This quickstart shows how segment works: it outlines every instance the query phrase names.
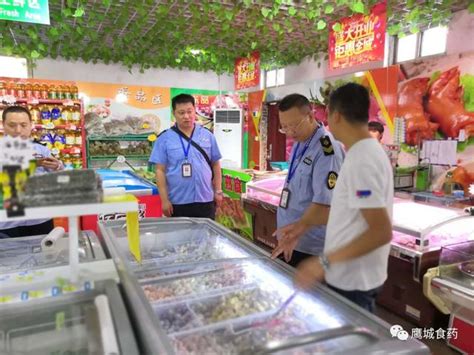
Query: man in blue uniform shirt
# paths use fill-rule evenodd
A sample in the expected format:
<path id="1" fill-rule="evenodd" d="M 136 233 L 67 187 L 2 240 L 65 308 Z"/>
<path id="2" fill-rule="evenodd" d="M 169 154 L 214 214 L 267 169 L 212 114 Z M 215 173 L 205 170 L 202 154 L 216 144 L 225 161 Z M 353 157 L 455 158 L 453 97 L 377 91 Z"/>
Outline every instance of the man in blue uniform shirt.
<path id="1" fill-rule="evenodd" d="M 319 254 L 323 251 L 325 238 L 326 226 L 329 214 L 329 208 L 332 197 L 332 193 L 344 158 L 344 153 L 341 146 L 325 128 L 314 120 L 310 104 L 307 98 L 298 94 L 292 94 L 285 97 L 279 104 L 280 131 L 295 141 L 292 151 L 290 165 L 285 186 L 282 192 L 280 203 L 277 213 L 277 225 L 279 229 L 275 233 L 279 243 L 272 253 L 273 259 L 283 254 L 284 258 L 290 265 L 295 266 L 308 257 Z M 319 216 L 315 222 L 314 215 Z"/>
<path id="2" fill-rule="evenodd" d="M 155 142 L 150 159 L 156 166 L 157 185 L 159 190 L 162 203 L 163 214 L 168 217 L 192 217 L 215 218 L 216 203 L 222 202 L 222 183 L 220 161 L 221 155 L 214 136 L 209 130 L 195 123 L 196 118 L 194 97 L 186 94 L 179 94 L 172 99 L 172 110 L 177 123 L 171 128 L 161 133 Z"/>
<path id="3" fill-rule="evenodd" d="M 31 134 L 33 126 L 30 112 L 25 107 L 19 106 L 11 106 L 4 110 L 2 116 L 2 120 L 5 134 L 12 137 L 20 137 L 24 139 L 31 139 Z M 49 233 L 54 227 L 53 222 L 50 218 L 49 220 L 32 220 L 8 222 L 0 222 L 0 238 L 11 237 L 18 237 L 45 234 Z M 35 142 L 33 145 L 36 155 L 37 165 L 36 174 L 40 174 L 64 169 L 61 161 L 51 156 L 51 152 L 47 147 Z"/>

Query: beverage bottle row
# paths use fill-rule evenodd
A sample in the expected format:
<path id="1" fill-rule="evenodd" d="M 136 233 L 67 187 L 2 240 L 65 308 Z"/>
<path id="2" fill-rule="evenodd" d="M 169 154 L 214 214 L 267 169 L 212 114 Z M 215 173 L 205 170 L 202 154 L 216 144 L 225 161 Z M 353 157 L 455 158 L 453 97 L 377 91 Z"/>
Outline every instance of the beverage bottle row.
<path id="1" fill-rule="evenodd" d="M 68 99 L 75 100 L 79 99 L 78 87 L 73 83 L 60 84 L 32 83 L 28 82 L 0 81 L 0 96 L 5 96 L 10 95 L 20 99 L 33 99 L 68 100 Z"/>

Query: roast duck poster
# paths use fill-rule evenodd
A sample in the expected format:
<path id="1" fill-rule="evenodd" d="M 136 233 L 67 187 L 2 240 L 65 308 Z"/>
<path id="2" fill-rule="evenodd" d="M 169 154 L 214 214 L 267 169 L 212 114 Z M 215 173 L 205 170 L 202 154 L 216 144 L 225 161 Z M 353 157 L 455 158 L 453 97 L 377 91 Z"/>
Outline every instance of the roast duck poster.
<path id="1" fill-rule="evenodd" d="M 417 165 L 415 150 L 409 146 L 417 146 L 422 140 L 447 139 L 458 139 L 457 150 L 457 167 L 436 167 L 432 190 L 440 190 L 445 180 L 446 172 L 453 171 L 453 181 L 463 186 L 466 193 L 470 184 L 474 183 L 474 53 L 467 53 L 411 62 L 400 67 L 401 75 L 404 79 L 399 82 L 397 116 L 404 118 L 406 127 L 405 138 L 406 146 L 402 146 L 402 151 L 398 161 L 400 166 Z"/>

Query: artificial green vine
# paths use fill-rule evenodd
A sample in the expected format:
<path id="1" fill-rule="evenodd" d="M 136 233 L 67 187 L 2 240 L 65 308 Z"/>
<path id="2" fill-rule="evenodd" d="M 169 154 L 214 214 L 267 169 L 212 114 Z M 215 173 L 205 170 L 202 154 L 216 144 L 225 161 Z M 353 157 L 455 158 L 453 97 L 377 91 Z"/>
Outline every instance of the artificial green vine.
<path id="1" fill-rule="evenodd" d="M 5 21 L 0 21 L 0 48 L 4 54 L 22 56 L 34 61 L 41 57 L 62 58 L 88 62 L 121 63 L 129 68 L 138 66 L 142 72 L 148 69 L 166 67 L 204 71 L 211 70 L 218 73 L 233 72 L 235 58 L 246 55 L 255 50 L 261 52 L 262 69 L 299 63 L 305 58 L 321 59 L 321 54 L 327 55 L 328 33 L 331 24 L 336 31 L 340 29 L 339 18 L 358 13 L 367 13 L 369 8 L 377 2 L 373 0 L 305 0 L 304 9 L 287 0 L 264 1 L 260 0 L 246 0 L 234 2 L 233 6 L 221 4 L 208 0 L 193 2 L 182 0 L 157 2 L 153 0 L 116 2 L 109 0 L 98 0 L 95 5 L 86 0 L 50 0 L 51 26 Z M 400 2 L 393 0 L 388 0 L 388 32 L 396 37 L 417 32 L 428 27 L 447 24 L 452 16 L 451 9 L 453 0 L 428 0 L 422 3 L 414 0 L 407 0 L 405 7 L 410 11 L 396 12 L 395 8 Z M 303 40 L 291 36 L 300 32 L 305 36 Z M 474 12 L 474 3 L 468 6 L 470 13 Z"/>

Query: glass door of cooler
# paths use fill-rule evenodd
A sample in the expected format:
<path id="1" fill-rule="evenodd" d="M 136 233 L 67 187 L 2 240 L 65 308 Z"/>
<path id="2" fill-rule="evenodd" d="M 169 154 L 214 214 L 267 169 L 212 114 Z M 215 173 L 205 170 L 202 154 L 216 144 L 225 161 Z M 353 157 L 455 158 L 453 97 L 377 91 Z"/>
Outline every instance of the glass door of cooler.
<path id="1" fill-rule="evenodd" d="M 55 241 L 53 246 L 47 246 L 42 242 L 46 235 L 33 236 L 29 237 L 0 239 L 0 274 L 13 272 L 23 270 L 28 270 L 65 265 L 69 263 L 69 241 L 66 235 Z M 105 259 L 105 255 L 97 237 L 92 231 L 81 232 L 79 239 L 79 262 L 86 262 Z"/>
<path id="2" fill-rule="evenodd" d="M 171 350 L 178 354 L 245 354 L 257 352 L 313 353 L 317 352 L 348 351 L 352 354 L 358 352 L 366 354 L 380 350 L 380 345 L 395 349 L 400 353 L 428 353 L 427 349 L 417 341 L 400 342 L 392 339 L 387 325 L 367 313 L 357 309 L 331 292 L 322 290 L 309 293 L 298 293 L 285 309 L 278 312 L 280 308 L 295 292 L 290 269 L 270 260 L 254 246 L 212 222 L 186 219 L 141 221 L 141 247 L 145 260 L 141 265 L 128 260 L 128 273 L 122 268 L 122 279 L 127 295 L 134 295 L 133 300 L 129 300 L 134 312 L 149 316 L 156 325 L 156 333 L 167 340 Z M 126 239 L 115 221 L 101 227 L 106 243 L 113 257 L 117 259 L 130 256 L 127 250 Z"/>
<path id="3" fill-rule="evenodd" d="M 13 304 L 0 305 L 0 353 L 20 355 L 25 354 L 45 355 L 58 354 L 138 354 L 138 349 L 125 308 L 117 287 L 112 281 L 103 283 L 103 288 L 99 287 L 93 291 L 72 294 Z"/>

